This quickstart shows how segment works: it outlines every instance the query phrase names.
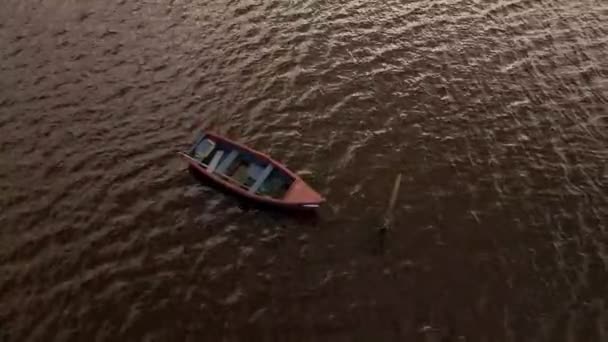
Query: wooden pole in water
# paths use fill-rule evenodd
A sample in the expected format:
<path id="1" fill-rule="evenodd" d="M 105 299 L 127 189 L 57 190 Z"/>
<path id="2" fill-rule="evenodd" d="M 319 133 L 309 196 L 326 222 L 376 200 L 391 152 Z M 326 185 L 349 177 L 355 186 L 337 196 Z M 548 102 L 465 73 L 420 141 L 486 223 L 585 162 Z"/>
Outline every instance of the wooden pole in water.
<path id="1" fill-rule="evenodd" d="M 399 173 L 396 178 L 393 187 L 389 203 L 388 204 L 387 211 L 385 215 L 385 220 L 381 230 L 386 230 L 390 228 L 392 224 L 394 214 L 393 211 L 398 196 L 401 180 L 402 175 L 403 174 Z"/>

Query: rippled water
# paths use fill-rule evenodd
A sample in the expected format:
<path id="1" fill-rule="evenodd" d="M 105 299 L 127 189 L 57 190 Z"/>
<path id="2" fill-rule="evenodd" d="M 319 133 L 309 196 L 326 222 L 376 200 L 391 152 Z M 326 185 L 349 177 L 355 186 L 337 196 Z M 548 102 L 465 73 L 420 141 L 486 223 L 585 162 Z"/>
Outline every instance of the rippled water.
<path id="1" fill-rule="evenodd" d="M 278 341 L 608 341 L 608 2 L 598 0 L 422 1 L 137 0 L 3 0 L 0 19 L 0 341 L 126 340 L 191 341 L 273 340 Z M 317 217 L 297 217 L 242 207 L 236 200 L 193 180 L 174 152 L 187 146 L 201 124 L 269 153 L 301 173 L 330 201 Z M 382 237 L 375 230 L 383 221 L 393 181 L 400 172 L 403 176 L 392 228 Z"/>

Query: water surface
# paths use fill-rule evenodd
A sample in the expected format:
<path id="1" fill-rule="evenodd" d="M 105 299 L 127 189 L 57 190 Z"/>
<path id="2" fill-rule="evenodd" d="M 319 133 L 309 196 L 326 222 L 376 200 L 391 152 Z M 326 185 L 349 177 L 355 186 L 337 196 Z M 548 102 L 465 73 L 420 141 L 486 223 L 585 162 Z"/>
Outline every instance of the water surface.
<path id="1" fill-rule="evenodd" d="M 316 1 L 138 0 L 3 0 L 0 21 L 0 340 L 15 341 L 238 341 L 583 341 L 608 341 L 608 7 L 605 1 L 575 0 Z M 193 180 L 174 152 L 187 146 L 200 126 L 216 130 L 284 161 L 329 199 L 317 218 L 297 217 L 243 207 L 239 202 Z M 403 174 L 392 227 L 381 240 L 375 228 L 382 224 L 395 176 Z"/>

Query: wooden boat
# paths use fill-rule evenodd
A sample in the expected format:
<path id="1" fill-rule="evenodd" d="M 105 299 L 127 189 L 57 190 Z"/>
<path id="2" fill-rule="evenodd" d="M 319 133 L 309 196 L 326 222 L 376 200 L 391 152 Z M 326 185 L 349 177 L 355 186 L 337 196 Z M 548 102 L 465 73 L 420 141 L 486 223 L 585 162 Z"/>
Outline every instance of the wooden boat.
<path id="1" fill-rule="evenodd" d="M 301 178 L 286 167 L 268 156 L 243 145 L 216 134 L 206 132 L 200 134 L 196 141 L 187 152 L 180 152 L 181 156 L 187 161 L 193 170 L 234 193 L 262 204 L 266 204 L 291 209 L 315 209 L 324 201 L 323 197 L 306 184 Z"/>

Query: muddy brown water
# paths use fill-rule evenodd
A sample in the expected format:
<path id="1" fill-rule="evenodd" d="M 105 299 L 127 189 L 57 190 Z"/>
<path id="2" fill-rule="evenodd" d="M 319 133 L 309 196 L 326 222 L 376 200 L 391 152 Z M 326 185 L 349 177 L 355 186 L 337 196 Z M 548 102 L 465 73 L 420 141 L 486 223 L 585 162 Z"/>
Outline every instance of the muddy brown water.
<path id="1" fill-rule="evenodd" d="M 584 341 L 608 341 L 608 2 L 598 0 L 450 0 L 436 1 L 288 0 L 198 1 L 2 0 L 0 16 L 0 341 Z M 316 217 L 301 217 L 248 207 L 192 178 L 174 152 L 188 146 L 198 126 L 211 128 L 266 152 L 290 166 L 327 197 L 328 203 Z M 395 178 L 403 174 L 389 230 L 378 236 Z"/>

